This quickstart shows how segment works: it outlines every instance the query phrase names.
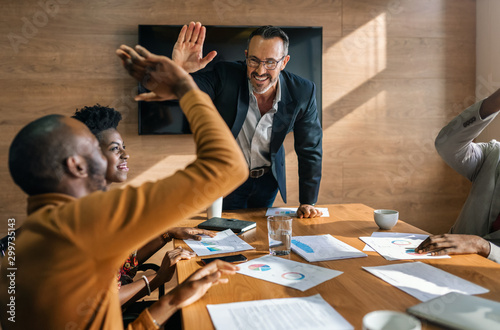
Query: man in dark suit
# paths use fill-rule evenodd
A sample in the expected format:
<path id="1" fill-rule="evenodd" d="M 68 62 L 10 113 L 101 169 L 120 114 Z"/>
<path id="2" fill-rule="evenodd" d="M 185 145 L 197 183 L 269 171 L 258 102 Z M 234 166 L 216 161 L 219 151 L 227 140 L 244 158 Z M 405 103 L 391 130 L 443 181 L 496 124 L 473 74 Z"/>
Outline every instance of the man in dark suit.
<path id="1" fill-rule="evenodd" d="M 319 217 L 322 213 L 314 207 L 317 200 L 321 176 L 322 154 L 322 130 L 318 117 L 314 83 L 284 70 L 290 58 L 288 54 L 288 37 L 279 27 L 265 26 L 256 29 L 250 36 L 245 54 L 246 62 L 218 62 L 212 71 L 200 73 L 193 73 L 205 67 L 217 54 L 213 51 L 203 58 L 202 49 L 206 30 L 200 23 L 191 22 L 188 26 L 184 26 L 174 47 L 172 57 L 175 62 L 191 73 L 198 86 L 210 96 L 224 120 L 231 130 L 246 158 L 250 171 L 250 176 L 247 181 L 224 199 L 223 209 L 233 209 L 271 207 L 279 190 L 284 201 L 287 202 L 284 140 L 289 132 L 294 131 L 295 150 L 298 158 L 299 172 L 299 197 L 300 205 L 297 211 L 299 217 Z"/>

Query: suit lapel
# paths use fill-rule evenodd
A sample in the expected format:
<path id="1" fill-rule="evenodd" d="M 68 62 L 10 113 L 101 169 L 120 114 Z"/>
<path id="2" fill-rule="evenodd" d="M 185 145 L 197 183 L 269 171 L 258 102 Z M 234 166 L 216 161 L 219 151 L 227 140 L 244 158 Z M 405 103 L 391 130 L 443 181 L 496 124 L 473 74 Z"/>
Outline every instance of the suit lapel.
<path id="1" fill-rule="evenodd" d="M 292 119 L 294 115 L 295 105 L 296 102 L 293 100 L 287 87 L 283 74 L 280 74 L 281 101 L 278 104 L 277 112 L 274 114 L 273 121 L 272 129 L 271 142 L 270 149 L 271 153 L 276 153 L 283 143 L 289 128 Z"/>
<path id="2" fill-rule="evenodd" d="M 248 110 L 249 104 L 249 95 L 248 82 L 245 76 L 244 82 L 241 87 L 238 91 L 238 100 L 235 120 L 233 125 L 231 129 L 232 135 L 236 138 L 238 135 L 246 118 Z"/>

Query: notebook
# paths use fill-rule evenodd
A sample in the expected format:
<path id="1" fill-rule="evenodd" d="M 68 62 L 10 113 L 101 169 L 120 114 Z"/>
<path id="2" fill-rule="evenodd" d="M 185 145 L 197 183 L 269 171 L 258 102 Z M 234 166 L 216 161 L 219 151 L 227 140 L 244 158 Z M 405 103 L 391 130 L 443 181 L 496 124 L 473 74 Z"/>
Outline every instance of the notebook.
<path id="1" fill-rule="evenodd" d="M 408 308 L 407 312 L 424 319 L 455 329 L 500 329 L 500 302 L 474 296 L 470 296 L 455 292 L 452 292 Z"/>
<path id="2" fill-rule="evenodd" d="M 214 217 L 198 225 L 198 228 L 210 230 L 215 230 L 220 231 L 230 229 L 235 233 L 240 233 L 256 227 L 256 222 L 234 219 Z"/>

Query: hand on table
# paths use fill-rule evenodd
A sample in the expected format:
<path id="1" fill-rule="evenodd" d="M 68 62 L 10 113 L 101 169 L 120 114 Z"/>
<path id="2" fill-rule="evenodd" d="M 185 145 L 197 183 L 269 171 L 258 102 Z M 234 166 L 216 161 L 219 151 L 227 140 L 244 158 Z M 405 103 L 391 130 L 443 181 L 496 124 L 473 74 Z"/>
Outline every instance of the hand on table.
<path id="1" fill-rule="evenodd" d="M 415 250 L 418 253 L 429 253 L 434 256 L 452 254 L 471 254 L 476 253 L 487 258 L 490 252 L 490 247 L 489 242 L 479 236 L 473 235 L 447 234 L 441 235 L 431 235 L 420 244 Z"/>
<path id="2" fill-rule="evenodd" d="M 161 264 L 160 268 L 157 274 L 157 281 L 162 284 L 169 281 L 172 277 L 175 271 L 175 264 L 181 260 L 187 260 L 197 255 L 195 253 L 184 249 L 181 247 L 166 252 Z"/>
<path id="3" fill-rule="evenodd" d="M 201 268 L 196 271 L 182 283 L 161 298 L 149 308 L 150 315 L 159 323 L 162 324 L 179 309 L 189 305 L 201 298 L 211 286 L 228 282 L 228 278 L 221 278 L 222 275 L 230 275 L 235 273 L 239 267 L 220 260 L 216 260 Z"/>
<path id="4" fill-rule="evenodd" d="M 174 99 L 180 99 L 184 94 L 193 89 L 198 89 L 197 85 L 188 73 L 167 57 L 153 54 L 141 46 L 136 46 L 135 50 L 125 45 L 121 45 L 119 49 L 115 52 L 121 60 L 124 67 L 132 77 L 141 83 L 152 92 L 140 94 L 135 99 L 139 101 L 158 101 Z"/>
<path id="5" fill-rule="evenodd" d="M 205 294 L 208 289 L 213 285 L 216 285 L 220 283 L 227 283 L 229 279 L 220 277 L 224 274 L 229 275 L 235 274 L 239 267 L 220 260 L 216 260 L 201 268 L 195 272 L 182 283 L 173 290 L 171 292 L 173 298 L 171 302 L 180 308 L 185 307 L 196 301 Z"/>
<path id="6" fill-rule="evenodd" d="M 297 210 L 297 217 L 302 218 L 311 218 L 318 217 L 322 216 L 322 212 L 314 207 L 313 205 L 307 204 L 301 204 Z"/>
<path id="7" fill-rule="evenodd" d="M 217 51 L 212 51 L 203 58 L 203 48 L 206 32 L 206 28 L 199 23 L 190 22 L 189 26 L 184 25 L 179 34 L 178 39 L 173 48 L 172 57 L 173 61 L 189 73 L 195 72 L 203 68 L 214 59 L 217 54 Z"/>
<path id="8" fill-rule="evenodd" d="M 190 227 L 175 227 L 170 229 L 166 232 L 170 235 L 168 236 L 178 239 L 191 239 L 198 240 L 198 241 L 202 239 L 200 235 L 207 235 L 211 237 L 215 237 L 217 233 L 216 232 L 202 229 Z"/>

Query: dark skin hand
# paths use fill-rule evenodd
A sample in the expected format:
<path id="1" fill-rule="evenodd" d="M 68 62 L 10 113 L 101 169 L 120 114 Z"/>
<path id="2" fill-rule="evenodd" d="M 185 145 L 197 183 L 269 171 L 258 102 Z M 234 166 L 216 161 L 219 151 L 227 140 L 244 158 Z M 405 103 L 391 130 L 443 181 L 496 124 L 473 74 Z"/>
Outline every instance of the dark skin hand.
<path id="1" fill-rule="evenodd" d="M 152 92 L 137 95 L 135 99 L 138 101 L 159 101 L 175 99 L 181 99 L 184 94 L 191 90 L 199 90 L 197 85 L 188 73 L 168 58 L 164 56 L 159 56 L 151 53 L 146 49 L 138 45 L 134 49 L 125 45 L 121 45 L 119 49 L 115 52 L 121 60 L 124 67 L 130 75 Z"/>
<path id="2" fill-rule="evenodd" d="M 203 238 L 199 235 L 206 235 L 210 237 L 215 237 L 217 233 L 213 231 L 206 230 L 192 227 L 173 227 L 175 228 L 170 228 L 167 232 L 170 236 L 171 237 L 178 239 L 189 239 L 200 240 Z"/>
<path id="3" fill-rule="evenodd" d="M 201 268 L 196 271 L 182 283 L 164 296 L 149 308 L 150 315 L 159 323 L 162 324 L 176 311 L 196 301 L 204 295 L 209 288 L 215 285 L 228 282 L 228 278 L 221 278 L 222 275 L 230 275 L 235 274 L 239 267 L 220 260 L 216 260 Z"/>
<path id="4" fill-rule="evenodd" d="M 494 92 L 494 93 L 484 100 L 482 104 L 479 112 L 482 119 L 483 119 L 495 113 L 500 110 L 500 89 Z"/>
<path id="5" fill-rule="evenodd" d="M 476 253 L 484 257 L 488 256 L 490 252 L 490 246 L 489 242 L 479 236 L 473 235 L 447 234 L 441 235 L 431 235 L 418 246 L 415 250 L 418 253 L 429 253 L 433 256 L 452 254 L 474 254 Z"/>

